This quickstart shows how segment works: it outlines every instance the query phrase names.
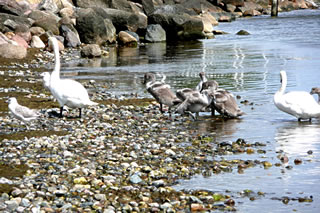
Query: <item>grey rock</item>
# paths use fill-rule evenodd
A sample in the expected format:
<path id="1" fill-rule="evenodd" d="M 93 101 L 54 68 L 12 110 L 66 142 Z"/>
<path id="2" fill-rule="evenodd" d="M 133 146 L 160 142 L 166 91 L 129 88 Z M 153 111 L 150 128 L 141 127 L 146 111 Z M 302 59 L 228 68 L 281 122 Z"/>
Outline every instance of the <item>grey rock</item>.
<path id="1" fill-rule="evenodd" d="M 59 9 L 54 0 L 42 0 L 38 7 L 41 11 L 42 10 L 50 11 L 54 13 L 58 12 Z"/>
<path id="2" fill-rule="evenodd" d="M 77 11 L 77 17 L 78 15 L 76 27 L 80 37 L 80 39 L 83 43 L 92 44 L 97 44 L 99 45 L 107 42 L 112 43 L 116 41 L 116 30 L 112 22 L 109 20 L 96 13 L 93 9 L 89 8 L 90 9 L 81 9 Z"/>
<path id="3" fill-rule="evenodd" d="M 8 0 L 1 0 L 0 3 L 0 11 L 1 13 L 5 13 L 18 16 L 22 16 L 24 12 L 24 10 L 16 1 Z"/>
<path id="4" fill-rule="evenodd" d="M 12 196 L 16 197 L 22 194 L 22 190 L 21 190 L 17 188 L 18 189 L 13 190 L 11 193 Z"/>
<path id="5" fill-rule="evenodd" d="M 138 176 L 140 175 L 135 174 L 131 176 L 130 177 L 130 182 L 134 184 L 137 184 L 142 182 L 142 179 Z"/>
<path id="6" fill-rule="evenodd" d="M 0 211 L 5 210 L 7 207 L 7 205 L 1 202 L 0 203 Z"/>
<path id="7" fill-rule="evenodd" d="M 81 49 L 81 53 L 82 57 L 97 57 L 101 56 L 101 49 L 99 45 L 95 44 L 90 44 L 85 46 Z"/>
<path id="8" fill-rule="evenodd" d="M 60 31 L 63 36 L 64 36 L 65 40 L 65 46 L 68 47 L 76 47 L 80 45 L 81 43 L 79 35 L 75 28 L 71 25 L 61 25 L 60 27 Z"/>
<path id="9" fill-rule="evenodd" d="M 20 205 L 24 207 L 26 207 L 30 206 L 30 201 L 26 198 L 22 198 L 21 203 Z"/>
<path id="10" fill-rule="evenodd" d="M 142 18 L 139 14 L 133 13 L 131 12 L 108 8 L 94 8 L 95 12 L 104 18 L 110 19 L 118 32 L 120 31 L 124 31 L 128 30 L 134 32 L 135 32 L 139 29 L 145 29 L 147 26 L 147 19 Z"/>
<path id="11" fill-rule="evenodd" d="M 165 30 L 161 27 L 162 26 L 158 24 L 154 24 L 152 25 L 148 25 L 146 32 L 145 39 L 148 42 L 161 42 L 166 41 L 166 34 Z"/>
<path id="12" fill-rule="evenodd" d="M 5 201 L 6 206 L 7 204 L 7 209 L 11 211 L 13 211 L 17 209 L 19 205 L 19 203 L 15 200 L 8 200 L 10 201 Z"/>

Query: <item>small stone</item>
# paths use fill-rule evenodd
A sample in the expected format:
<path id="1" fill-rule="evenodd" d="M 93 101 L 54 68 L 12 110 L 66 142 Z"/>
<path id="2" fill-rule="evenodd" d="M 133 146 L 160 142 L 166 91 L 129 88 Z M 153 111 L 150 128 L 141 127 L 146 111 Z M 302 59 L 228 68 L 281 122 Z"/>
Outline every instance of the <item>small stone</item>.
<path id="1" fill-rule="evenodd" d="M 306 153 L 310 155 L 314 153 L 312 152 L 314 151 L 310 150 Z"/>
<path id="2" fill-rule="evenodd" d="M 20 189 L 16 189 L 11 192 L 11 193 L 13 197 L 16 197 L 20 195 L 21 193 L 22 195 L 22 191 Z"/>
<path id="3" fill-rule="evenodd" d="M 137 184 L 143 181 L 142 180 L 139 176 L 140 175 L 135 174 L 130 177 L 130 182 L 134 184 Z"/>
<path id="4" fill-rule="evenodd" d="M 204 205 L 196 203 L 192 203 L 194 204 L 191 204 L 191 209 L 192 213 L 194 211 L 205 211 L 205 209 Z"/>
<path id="5" fill-rule="evenodd" d="M 294 161 L 295 165 L 298 165 L 302 163 L 302 159 L 295 159 Z"/>
<path id="6" fill-rule="evenodd" d="M 104 194 L 95 194 L 94 196 L 96 200 L 101 201 L 105 201 L 106 199 L 106 195 Z"/>
<path id="7" fill-rule="evenodd" d="M 21 204 L 23 207 L 27 207 L 30 206 L 30 201 L 26 198 L 22 198 L 21 203 Z"/>
<path id="8" fill-rule="evenodd" d="M 176 154 L 173 150 L 169 149 L 167 150 L 166 150 L 165 154 L 172 156 L 175 156 Z"/>
<path id="9" fill-rule="evenodd" d="M 250 35 L 250 33 L 244 30 L 241 30 L 236 33 L 238 35 Z"/>
<path id="10" fill-rule="evenodd" d="M 87 182 L 86 178 L 85 177 L 81 177 L 79 178 L 75 178 L 73 182 L 76 184 L 86 184 Z"/>
<path id="11" fill-rule="evenodd" d="M 19 205 L 19 203 L 15 200 L 11 200 L 9 201 L 5 201 L 5 203 L 7 206 L 8 210 L 13 211 L 17 209 Z"/>

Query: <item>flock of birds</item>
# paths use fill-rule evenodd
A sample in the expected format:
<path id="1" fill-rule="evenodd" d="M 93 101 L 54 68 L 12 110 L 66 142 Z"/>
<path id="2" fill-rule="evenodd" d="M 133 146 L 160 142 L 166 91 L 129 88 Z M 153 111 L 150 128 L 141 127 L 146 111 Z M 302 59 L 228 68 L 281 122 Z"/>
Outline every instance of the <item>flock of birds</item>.
<path id="1" fill-rule="evenodd" d="M 199 72 L 200 80 L 195 89 L 189 88 L 185 88 L 177 90 L 176 94 L 172 91 L 170 85 L 165 83 L 166 76 L 163 74 L 157 74 L 163 77 L 160 81 L 156 81 L 156 74 L 152 73 L 146 73 L 144 76 L 144 82 L 146 85 L 147 90 L 157 101 L 160 105 L 160 110 L 163 114 L 163 105 L 168 106 L 169 113 L 171 113 L 171 108 L 176 107 L 175 111 L 181 114 L 189 113 L 196 120 L 201 111 L 206 111 L 211 110 L 212 115 L 214 115 L 216 110 L 220 114 L 225 117 L 231 118 L 235 118 L 240 116 L 244 114 L 240 109 L 237 104 L 236 100 L 232 93 L 231 93 L 226 90 L 219 88 L 219 84 L 214 80 L 207 80 L 204 72 Z M 195 112 L 195 116 L 191 114 Z"/>
<path id="2" fill-rule="evenodd" d="M 174 106 L 176 112 L 180 114 L 188 113 L 196 120 L 200 112 L 211 110 L 211 114 L 214 116 L 216 111 L 224 117 L 231 118 L 236 118 L 245 114 L 238 106 L 235 98 L 232 93 L 224 89 L 220 88 L 218 83 L 214 80 L 207 80 L 204 72 L 199 72 L 200 81 L 195 89 L 189 88 L 178 89 L 175 94 L 171 89 L 170 85 L 165 83 L 166 77 L 164 74 L 145 73 L 144 77 L 144 81 L 147 90 L 156 100 L 160 105 L 160 112 L 164 113 L 163 105 L 167 106 L 169 114 L 171 115 L 171 110 Z M 49 90 L 53 96 L 58 102 L 60 106 L 60 112 L 59 117 L 63 117 L 63 107 L 75 108 L 79 108 L 79 117 L 81 117 L 81 109 L 90 106 L 97 105 L 98 103 L 91 101 L 87 91 L 83 85 L 76 81 L 71 79 L 60 79 L 60 60 L 58 40 L 54 37 L 49 37 L 49 43 L 53 48 L 55 60 L 54 70 L 50 73 L 46 72 L 42 74 L 44 87 Z M 287 76 L 285 71 L 280 71 L 281 81 L 281 88 L 274 94 L 274 104 L 280 110 L 296 117 L 300 121 L 305 119 L 320 118 L 320 88 L 312 88 L 311 92 L 297 91 L 285 93 L 287 82 Z M 34 110 L 18 104 L 16 98 L 12 97 L 8 99 L 8 107 L 13 116 L 25 123 L 27 123 L 38 118 L 40 114 Z M 312 94 L 318 94 L 319 98 L 318 102 L 313 98 Z M 157 76 L 161 77 L 160 81 L 155 80 Z"/>

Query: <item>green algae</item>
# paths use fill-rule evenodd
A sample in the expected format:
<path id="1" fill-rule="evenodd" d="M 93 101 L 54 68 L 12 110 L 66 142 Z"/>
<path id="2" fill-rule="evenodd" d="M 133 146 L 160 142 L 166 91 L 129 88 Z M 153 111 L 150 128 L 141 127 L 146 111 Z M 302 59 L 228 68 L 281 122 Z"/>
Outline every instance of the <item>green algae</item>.
<path id="1" fill-rule="evenodd" d="M 1 134 L 0 132 L 0 141 L 3 141 L 4 139 L 13 140 L 21 140 L 26 138 L 39 137 L 48 136 L 52 135 L 63 136 L 69 134 L 67 131 L 42 131 L 38 130 L 36 131 L 31 131 L 15 132 L 8 134 Z"/>
<path id="2" fill-rule="evenodd" d="M 5 164 L 0 162 L 0 177 L 3 177 L 10 180 L 10 179 L 18 177 L 21 177 L 26 174 L 26 173 L 29 168 L 28 166 L 24 164 L 18 165 L 11 165 Z M 16 185 L 10 184 L 0 184 L 0 194 L 4 193 L 8 193 L 8 194 L 12 191 L 15 186 Z"/>

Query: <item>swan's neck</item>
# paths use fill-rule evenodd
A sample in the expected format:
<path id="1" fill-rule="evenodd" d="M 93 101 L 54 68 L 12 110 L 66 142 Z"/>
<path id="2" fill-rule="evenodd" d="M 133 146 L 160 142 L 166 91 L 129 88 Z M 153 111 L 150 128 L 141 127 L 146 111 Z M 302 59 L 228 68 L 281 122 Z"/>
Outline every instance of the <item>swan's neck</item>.
<path id="1" fill-rule="evenodd" d="M 203 83 L 208 81 L 207 80 L 207 79 L 205 75 L 203 75 L 201 79 L 201 80 Z"/>
<path id="2" fill-rule="evenodd" d="M 286 90 L 287 82 L 287 76 L 286 75 L 282 75 L 281 78 L 281 86 L 278 92 L 278 93 L 283 94 L 284 94 L 285 90 Z"/>
<path id="3" fill-rule="evenodd" d="M 51 80 L 54 79 L 60 79 L 60 62 L 59 47 L 57 42 L 58 41 L 54 39 L 52 43 L 54 52 L 55 64 L 54 70 L 53 71 L 51 75 Z"/>

